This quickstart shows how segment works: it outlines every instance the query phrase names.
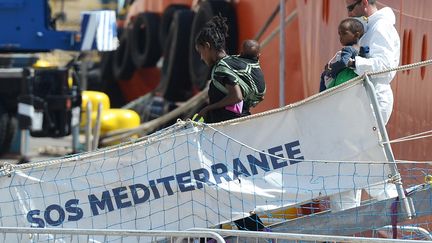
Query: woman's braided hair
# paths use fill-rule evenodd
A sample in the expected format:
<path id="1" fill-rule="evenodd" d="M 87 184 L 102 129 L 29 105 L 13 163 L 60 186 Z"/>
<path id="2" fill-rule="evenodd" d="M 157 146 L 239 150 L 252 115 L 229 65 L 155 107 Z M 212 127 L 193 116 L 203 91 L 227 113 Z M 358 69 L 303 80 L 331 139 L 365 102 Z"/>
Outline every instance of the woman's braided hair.
<path id="1" fill-rule="evenodd" d="M 210 47 L 216 50 L 225 50 L 226 46 L 226 39 L 228 36 L 228 25 L 226 24 L 227 20 L 226 18 L 220 15 L 216 15 L 210 20 L 204 26 L 197 35 L 195 40 L 195 44 L 199 45 L 203 45 L 207 42 L 210 43 Z"/>

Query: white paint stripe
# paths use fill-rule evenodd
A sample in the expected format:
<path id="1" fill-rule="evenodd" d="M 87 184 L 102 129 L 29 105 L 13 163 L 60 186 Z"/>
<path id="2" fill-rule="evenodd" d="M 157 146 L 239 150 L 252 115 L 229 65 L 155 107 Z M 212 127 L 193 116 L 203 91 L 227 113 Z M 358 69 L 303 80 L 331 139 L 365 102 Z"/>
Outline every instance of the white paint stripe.
<path id="1" fill-rule="evenodd" d="M 114 29 L 116 27 L 115 12 L 113 11 L 100 11 L 98 15 L 99 20 L 99 24 L 97 32 L 97 49 L 100 51 L 110 51 L 115 49 L 115 43 L 116 33 Z"/>
<path id="2" fill-rule="evenodd" d="M 31 105 L 23 103 L 18 103 L 18 114 L 26 116 L 33 118 L 34 114 L 34 107 Z"/>
<path id="3" fill-rule="evenodd" d="M 96 29 L 98 25 L 98 21 L 99 21 L 96 15 L 91 13 L 89 15 L 89 21 L 87 27 L 87 28 L 84 34 L 84 38 L 82 44 L 81 50 L 90 50 L 92 49 L 92 45 L 95 38 L 96 33 Z"/>

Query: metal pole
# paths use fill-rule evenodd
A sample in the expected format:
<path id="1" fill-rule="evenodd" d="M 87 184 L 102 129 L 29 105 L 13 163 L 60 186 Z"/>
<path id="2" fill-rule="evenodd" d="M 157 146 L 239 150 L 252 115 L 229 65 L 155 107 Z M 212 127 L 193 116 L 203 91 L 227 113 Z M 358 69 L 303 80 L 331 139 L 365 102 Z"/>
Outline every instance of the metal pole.
<path id="1" fill-rule="evenodd" d="M 91 130 L 92 132 L 92 104 L 90 101 L 87 103 L 86 110 L 86 120 L 85 133 L 85 137 L 86 151 L 91 151 L 92 149 L 91 137 L 92 135 Z"/>
<path id="2" fill-rule="evenodd" d="M 73 154 L 78 153 L 80 149 L 79 150 L 80 145 L 79 147 L 80 142 L 79 141 L 80 127 L 78 126 L 73 126 L 72 129 L 72 152 Z"/>
<path id="3" fill-rule="evenodd" d="M 98 147 L 100 134 L 101 122 L 101 114 L 103 107 L 103 106 L 102 102 L 99 102 L 97 110 L 96 121 L 93 133 L 92 150 L 96 150 Z"/>
<path id="4" fill-rule="evenodd" d="M 82 61 L 81 59 L 81 65 L 80 63 L 81 71 L 81 89 L 83 90 L 87 90 L 88 82 L 87 75 L 88 77 L 88 65 L 87 61 L 83 59 Z"/>
<path id="5" fill-rule="evenodd" d="M 281 107 L 285 106 L 285 53 L 285 4 L 285 0 L 280 0 L 280 10 L 279 8 L 280 14 L 280 49 L 279 56 L 280 60 L 279 67 L 279 106 Z"/>
<path id="6" fill-rule="evenodd" d="M 71 120 L 72 132 L 72 153 L 74 153 L 74 154 L 79 152 L 79 147 L 80 143 L 79 139 L 80 133 L 80 114 L 81 110 L 80 107 L 76 107 L 72 109 L 72 116 Z"/>
<path id="7" fill-rule="evenodd" d="M 34 99 L 30 98 L 30 103 L 26 104 L 24 103 L 22 107 L 27 107 L 27 112 L 23 111 L 21 114 L 20 109 L 20 103 L 18 103 L 18 116 L 21 115 L 27 116 L 31 121 L 31 123 L 24 126 L 20 124 L 19 126 L 21 130 L 20 133 L 20 150 L 21 158 L 19 163 L 25 163 L 29 162 L 29 158 L 27 157 L 29 154 L 29 145 L 30 129 L 33 124 L 34 120 L 34 111 L 33 100 Z M 24 68 L 22 69 L 10 69 L 9 72 L 6 70 L 2 70 L 0 73 L 7 76 L 8 75 L 17 77 L 22 78 L 21 83 L 21 91 L 19 97 L 23 96 L 29 98 L 33 94 L 32 83 L 32 79 L 34 76 L 34 70 L 29 68 Z"/>
<path id="8" fill-rule="evenodd" d="M 29 130 L 27 129 L 21 129 L 20 140 L 20 153 L 24 160 L 25 159 L 26 159 L 28 155 L 28 150 L 29 134 Z"/>
<path id="9" fill-rule="evenodd" d="M 402 203 L 402 205 L 405 209 L 409 219 L 412 219 L 414 216 L 414 209 L 411 209 L 411 205 L 408 200 L 408 199 L 405 195 L 403 186 L 402 181 L 400 177 L 400 173 L 398 171 L 395 159 L 390 145 L 388 136 L 382 116 L 378 106 L 378 103 L 374 87 L 369 78 L 368 75 L 365 75 L 365 85 L 366 89 L 370 96 L 372 105 L 378 125 L 379 131 L 381 135 L 381 138 L 383 142 L 383 147 L 388 161 L 393 163 L 389 164 L 392 175 L 398 178 L 399 182 L 395 183 L 399 198 Z"/>
<path id="10" fill-rule="evenodd" d="M 270 25 L 274 19 L 280 11 L 280 5 L 278 5 L 274 11 L 267 20 L 264 25 L 255 36 L 254 38 L 255 40 L 260 41 L 259 40 Z"/>

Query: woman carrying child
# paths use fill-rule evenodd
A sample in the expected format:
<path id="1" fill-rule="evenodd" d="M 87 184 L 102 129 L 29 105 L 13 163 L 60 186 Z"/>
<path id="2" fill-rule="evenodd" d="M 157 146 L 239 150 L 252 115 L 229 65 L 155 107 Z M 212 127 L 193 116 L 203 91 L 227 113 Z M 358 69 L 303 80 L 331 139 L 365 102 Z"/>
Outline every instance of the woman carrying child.
<path id="1" fill-rule="evenodd" d="M 232 119 L 248 115 L 250 115 L 249 108 L 255 106 L 264 99 L 266 88 L 264 77 L 259 62 L 260 50 L 260 46 L 258 42 L 254 40 L 247 40 L 243 42 L 242 49 L 240 55 L 235 55 L 229 56 L 225 50 L 225 46 L 228 29 L 226 22 L 226 18 L 219 16 L 215 16 L 210 20 L 198 34 L 195 40 L 195 47 L 202 59 L 211 69 L 211 80 L 208 93 L 209 99 L 209 104 L 198 113 L 198 117 L 203 117 L 205 122 L 210 123 L 218 122 Z"/>

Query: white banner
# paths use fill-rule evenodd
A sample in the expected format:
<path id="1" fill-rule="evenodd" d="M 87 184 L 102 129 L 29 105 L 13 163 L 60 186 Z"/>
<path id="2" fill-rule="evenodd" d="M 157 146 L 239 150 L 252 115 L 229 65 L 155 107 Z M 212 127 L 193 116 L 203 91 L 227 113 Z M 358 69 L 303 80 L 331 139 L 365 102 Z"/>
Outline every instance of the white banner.
<path id="1" fill-rule="evenodd" d="M 2 226 L 132 229 L 181 230 L 197 227 L 209 227 L 247 216 L 251 210 L 268 210 L 299 203 L 321 196 L 327 196 L 382 181 L 387 178 L 389 171 L 382 163 L 324 163 L 317 160 L 356 161 L 387 161 L 379 142 L 376 122 L 366 92 L 359 82 L 350 88 L 342 87 L 329 94 L 311 99 L 286 109 L 239 122 L 202 128 L 179 124 L 165 131 L 164 135 L 154 136 L 150 139 L 117 149 L 105 150 L 93 156 L 82 155 L 64 162 L 13 172 L 11 177 L 3 177 L 0 181 L 0 200 L 1 214 L 0 221 Z"/>
<path id="2" fill-rule="evenodd" d="M 82 13 L 81 18 L 81 37 L 82 35 L 81 51 L 97 50 L 100 51 L 112 51 L 117 49 L 118 43 L 117 34 L 116 19 L 116 15 L 114 11 L 110 10 L 100 10 L 98 11 L 87 11 Z"/>

